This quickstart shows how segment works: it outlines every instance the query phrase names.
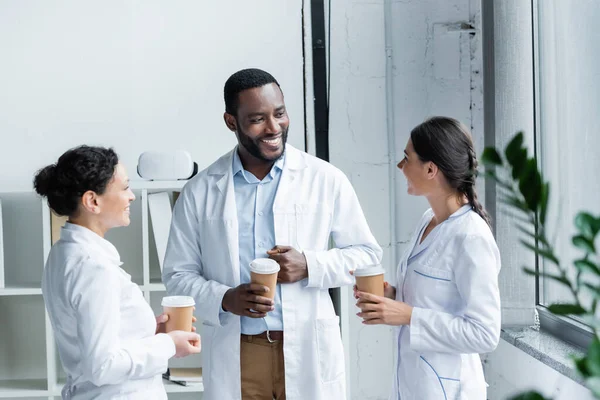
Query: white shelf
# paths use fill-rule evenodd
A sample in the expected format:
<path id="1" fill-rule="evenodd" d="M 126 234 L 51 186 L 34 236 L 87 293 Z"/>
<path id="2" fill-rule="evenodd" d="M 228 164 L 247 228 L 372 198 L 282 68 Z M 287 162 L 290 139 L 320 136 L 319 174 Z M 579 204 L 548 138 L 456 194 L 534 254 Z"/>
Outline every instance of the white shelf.
<path id="1" fill-rule="evenodd" d="M 165 388 L 166 392 L 171 393 L 194 392 L 204 392 L 204 387 L 202 383 L 197 385 L 185 386 L 180 385 L 169 381 L 165 379 L 161 379 Z M 61 391 L 66 382 L 60 381 L 51 395 L 57 396 L 61 396 Z M 1 386 L 0 387 L 0 397 L 2 397 Z M 45 384 L 45 381 L 41 381 L 41 382 Z M 43 393 L 47 393 L 46 391 Z"/>
<path id="2" fill-rule="evenodd" d="M 51 236 L 50 211 L 45 200 L 34 197 L 33 191 L 1 193 L 4 231 L 18 232 L 20 240 L 7 241 L 4 234 L 4 256 L 9 256 L 3 272 L 5 287 L 0 287 L 0 303 L 4 309 L 4 315 L 12 323 L 0 328 L 0 338 L 6 339 L 0 347 L 0 361 L 4 361 L 4 350 L 8 350 L 11 363 L 0 363 L 0 399 L 47 399 L 60 398 L 64 376 L 57 353 L 56 343 L 49 318 L 43 303 L 41 284 L 43 268 L 51 248 Z M 114 231 L 107 237 L 118 249 L 127 270 L 143 292 L 147 301 L 153 300 L 157 305 L 166 289 L 161 280 L 153 244 L 148 209 L 148 194 L 159 192 L 179 192 L 188 181 L 138 181 L 130 183 L 138 199 L 133 208 L 131 225 Z M 163 379 L 165 390 L 175 398 L 201 397 L 196 394 L 204 391 L 203 384 L 183 386 Z M 201 367 L 201 357 L 189 357 L 184 360 L 185 366 Z M 23 313 L 34 315 L 32 328 L 24 324 Z M 28 379 L 16 380 L 12 377 L 38 377 L 46 375 L 44 379 Z M 19 245 L 34 240 L 34 247 Z M 160 313 L 163 307 L 156 306 L 156 311 Z M 175 366 L 184 361 L 174 360 Z"/>
<path id="3" fill-rule="evenodd" d="M 29 397 L 45 397 L 49 396 L 49 392 L 47 389 L 47 379 L 42 379 L 40 380 L 0 380 L 0 398 L 12 398 L 10 399 Z"/>
<path id="4" fill-rule="evenodd" d="M 165 387 L 166 392 L 170 393 L 193 392 L 204 392 L 204 387 L 202 383 L 198 384 L 199 385 L 184 386 L 171 382 L 163 378 L 163 383 Z"/>
<path id="5" fill-rule="evenodd" d="M 28 295 L 40 295 L 43 293 L 42 292 L 41 288 L 37 288 L 15 287 L 7 287 L 5 288 L 0 288 L 0 296 L 5 296 Z"/>

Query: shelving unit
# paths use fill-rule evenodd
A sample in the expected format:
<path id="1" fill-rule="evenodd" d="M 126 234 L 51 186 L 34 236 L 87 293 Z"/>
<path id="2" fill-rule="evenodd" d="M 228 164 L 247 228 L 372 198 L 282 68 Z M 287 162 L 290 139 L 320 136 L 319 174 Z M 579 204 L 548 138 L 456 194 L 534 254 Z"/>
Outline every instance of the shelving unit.
<path id="1" fill-rule="evenodd" d="M 51 326 L 43 301 L 41 286 L 43 267 L 51 247 L 50 211 L 45 201 L 32 192 L 2 192 L 0 196 L 2 204 L 2 221 L 4 237 L 4 287 L 0 289 L 0 368 L 0 399 L 58 399 L 66 377 L 59 359 Z M 130 185 L 137 199 L 131 206 L 131 223 L 129 227 L 113 229 L 105 237 L 116 246 L 124 263 L 122 267 L 132 276 L 132 280 L 137 283 L 157 315 L 163 311 L 160 302 L 166 292 L 160 278 L 161 274 L 148 209 L 148 193 L 180 191 L 187 181 L 132 181 Z M 163 380 L 170 399 L 202 399 L 203 386 L 181 386 Z M 202 367 L 201 355 L 169 361 L 171 366 Z M 201 335 L 201 324 L 199 320 L 196 326 Z"/>

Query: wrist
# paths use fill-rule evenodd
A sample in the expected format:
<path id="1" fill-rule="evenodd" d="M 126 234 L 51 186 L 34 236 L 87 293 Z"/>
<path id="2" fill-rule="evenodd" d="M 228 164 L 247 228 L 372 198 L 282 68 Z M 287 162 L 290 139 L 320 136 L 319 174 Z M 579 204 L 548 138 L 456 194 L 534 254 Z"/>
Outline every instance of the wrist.
<path id="1" fill-rule="evenodd" d="M 227 312 L 231 311 L 230 310 L 229 306 L 228 308 L 229 298 L 233 289 L 230 289 L 226 291 L 223 297 L 221 307 L 223 311 Z"/>
<path id="2" fill-rule="evenodd" d="M 307 279 L 309 277 L 308 264 L 306 256 L 303 251 L 302 254 L 304 261 L 304 268 L 303 279 Z"/>
<path id="3" fill-rule="evenodd" d="M 411 323 L 413 308 L 412 306 L 409 306 L 408 313 L 408 320 L 406 324 L 406 325 L 410 325 Z"/>

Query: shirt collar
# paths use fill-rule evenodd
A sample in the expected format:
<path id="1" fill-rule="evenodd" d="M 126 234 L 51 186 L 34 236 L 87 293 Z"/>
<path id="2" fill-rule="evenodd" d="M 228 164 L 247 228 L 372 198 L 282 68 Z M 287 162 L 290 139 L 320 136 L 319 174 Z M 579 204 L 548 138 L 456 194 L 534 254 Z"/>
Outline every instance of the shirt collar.
<path id="1" fill-rule="evenodd" d="M 237 145 L 234 151 L 232 165 L 233 176 L 240 174 L 246 179 L 245 173 L 238 151 Z M 282 171 L 284 167 L 285 163 L 285 156 L 286 152 L 284 152 L 280 158 L 276 160 L 268 175 L 273 179 L 274 177 L 275 170 Z"/>
<path id="2" fill-rule="evenodd" d="M 453 219 L 459 217 L 463 215 L 472 209 L 472 206 L 469 204 L 465 204 L 460 208 L 448 217 L 448 219 Z"/>
<path id="3" fill-rule="evenodd" d="M 114 245 L 88 228 L 72 223 L 66 222 L 65 225 L 61 229 L 61 239 L 68 241 L 83 243 L 87 243 L 93 246 L 95 250 L 101 253 L 101 255 L 116 263 L 120 266 L 122 264 L 119 253 Z"/>

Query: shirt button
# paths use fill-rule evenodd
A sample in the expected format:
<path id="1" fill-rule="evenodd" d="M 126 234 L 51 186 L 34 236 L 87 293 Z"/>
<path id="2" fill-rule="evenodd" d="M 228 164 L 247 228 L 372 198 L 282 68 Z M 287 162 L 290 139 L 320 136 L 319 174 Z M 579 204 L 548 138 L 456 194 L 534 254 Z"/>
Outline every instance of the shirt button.
<path id="1" fill-rule="evenodd" d="M 263 216 L 263 212 L 261 211 L 259 211 L 258 214 L 258 216 Z"/>
<path id="2" fill-rule="evenodd" d="M 264 247 L 264 242 L 259 242 L 258 245 L 259 243 L 259 247 L 262 247 L 260 248 Z"/>

